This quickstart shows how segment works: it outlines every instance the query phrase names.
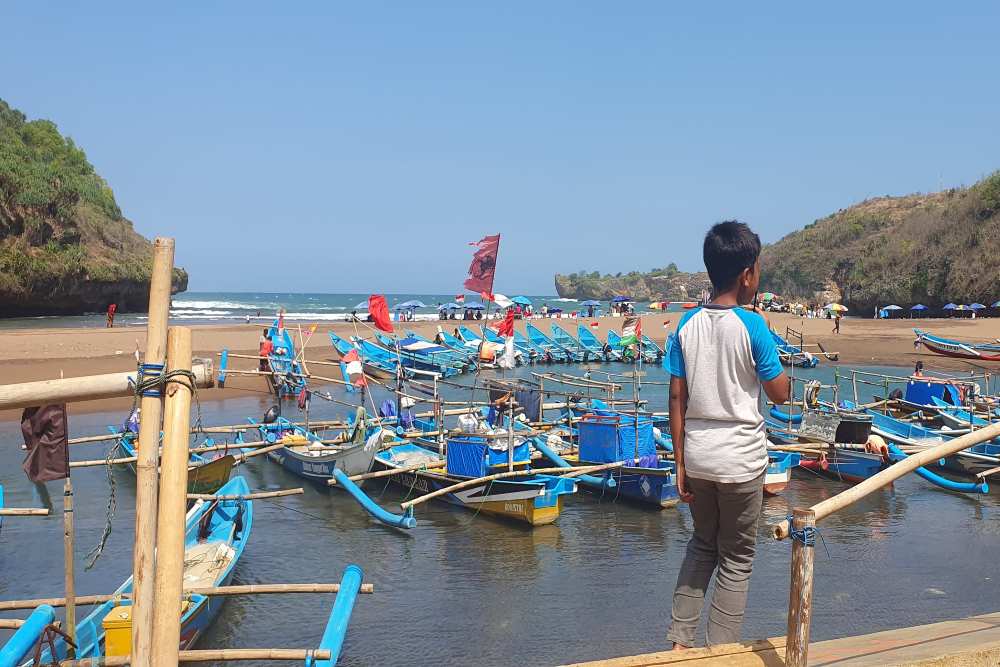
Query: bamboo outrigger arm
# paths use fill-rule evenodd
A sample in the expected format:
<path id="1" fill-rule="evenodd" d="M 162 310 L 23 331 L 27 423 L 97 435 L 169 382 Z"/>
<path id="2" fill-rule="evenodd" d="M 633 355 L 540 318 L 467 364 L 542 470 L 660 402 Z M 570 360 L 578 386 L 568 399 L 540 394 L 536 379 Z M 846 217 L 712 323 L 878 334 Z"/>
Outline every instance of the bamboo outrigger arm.
<path id="1" fill-rule="evenodd" d="M 835 512 L 855 502 L 917 468 L 931 464 L 938 460 L 955 454 L 974 445 L 1000 437 L 1000 421 L 981 429 L 911 455 L 852 487 L 811 507 L 817 522 Z M 782 540 L 789 536 L 789 521 L 785 520 L 772 526 L 772 534 L 775 539 Z"/>
<path id="2" fill-rule="evenodd" d="M 179 662 L 205 662 L 261 660 L 302 662 L 310 658 L 314 661 L 331 660 L 332 651 L 325 649 L 200 649 L 178 651 Z M 77 660 L 68 660 L 58 663 L 62 667 L 114 667 L 132 664 L 131 655 L 123 656 L 107 656 Z"/>
<path id="3" fill-rule="evenodd" d="M 64 403 L 134 396 L 137 371 L 126 372 L 96 375 L 21 383 L 0 385 L 0 410 L 16 409 L 56 403 Z M 214 383 L 212 362 L 208 360 L 201 360 L 193 364 L 192 368 L 198 388 L 211 388 Z"/>

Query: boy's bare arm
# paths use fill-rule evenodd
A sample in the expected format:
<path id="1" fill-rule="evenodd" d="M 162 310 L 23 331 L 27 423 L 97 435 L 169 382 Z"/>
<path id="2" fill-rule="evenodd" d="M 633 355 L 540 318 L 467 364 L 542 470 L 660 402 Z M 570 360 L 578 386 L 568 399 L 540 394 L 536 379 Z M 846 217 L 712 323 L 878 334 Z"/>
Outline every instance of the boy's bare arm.
<path id="1" fill-rule="evenodd" d="M 685 421 L 688 398 L 688 392 L 685 378 L 672 376 L 670 383 L 670 394 L 669 403 L 671 436 L 674 449 L 674 456 L 677 481 L 678 495 L 683 502 L 690 502 L 693 496 L 686 487 L 686 476 L 684 461 L 684 439 Z"/>
<path id="2" fill-rule="evenodd" d="M 771 401 L 776 404 L 780 404 L 789 403 L 791 396 L 791 385 L 790 378 L 783 372 L 771 380 L 761 383 L 764 389 L 766 394 Z"/>

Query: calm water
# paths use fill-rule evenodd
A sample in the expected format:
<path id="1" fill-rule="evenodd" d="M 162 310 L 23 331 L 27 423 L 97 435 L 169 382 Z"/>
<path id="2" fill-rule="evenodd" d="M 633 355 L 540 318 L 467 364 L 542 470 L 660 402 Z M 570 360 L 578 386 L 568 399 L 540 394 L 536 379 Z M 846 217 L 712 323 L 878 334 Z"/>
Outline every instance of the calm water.
<path id="1" fill-rule="evenodd" d="M 377 593 L 358 598 L 341 665 L 547 665 L 663 649 L 673 586 L 692 523 L 687 508 L 653 511 L 580 494 L 569 499 L 557 524 L 530 530 L 433 502 L 418 508 L 418 528 L 404 533 L 375 524 L 345 495 L 312 486 L 259 458 L 241 468 L 252 489 L 306 487 L 305 495 L 255 503 L 254 531 L 233 583 L 338 581 L 346 563 L 359 563 Z M 813 637 L 821 639 L 996 611 L 1000 588 L 994 560 L 1000 551 L 1000 507 L 995 496 L 972 498 L 946 493 L 912 476 L 821 523 L 822 543 L 817 547 Z M 232 597 L 200 647 L 311 647 L 319 640 L 333 597 L 324 595 Z M 123 468 L 114 474 L 119 504 L 107 550 L 92 572 L 83 571 L 84 558 L 103 526 L 109 487 L 103 467 L 74 471 L 77 505 L 77 592 L 83 594 L 109 592 L 130 573 L 134 511 L 135 478 Z M 0 537 L 0 599 L 62 595 L 61 517 L 5 519 Z M 790 546 L 770 540 L 763 522 L 744 633 L 745 638 L 783 635 L 787 604 Z M 45 501 L 21 474 L 18 425 L 0 423 L 0 477 L 10 506 L 35 506 Z M 765 522 L 782 519 L 793 505 L 810 505 L 848 487 L 800 472 L 782 497 L 765 499 Z M 206 424 L 235 423 L 264 411 L 269 401 L 254 396 L 203 405 Z M 121 414 L 71 416 L 73 435 L 93 434 L 122 419 Z M 387 507 L 394 508 L 403 495 L 393 487 L 369 487 Z M 664 387 L 650 385 L 642 393 L 654 409 L 665 408 Z M 105 444 L 72 447 L 75 459 L 103 457 Z M 313 403 L 313 417 L 340 416 L 346 407 Z M 830 367 L 796 374 L 831 379 Z M 648 367 L 647 381 L 662 381 L 662 370 Z M 60 483 L 49 483 L 49 491 L 59 508 Z"/>

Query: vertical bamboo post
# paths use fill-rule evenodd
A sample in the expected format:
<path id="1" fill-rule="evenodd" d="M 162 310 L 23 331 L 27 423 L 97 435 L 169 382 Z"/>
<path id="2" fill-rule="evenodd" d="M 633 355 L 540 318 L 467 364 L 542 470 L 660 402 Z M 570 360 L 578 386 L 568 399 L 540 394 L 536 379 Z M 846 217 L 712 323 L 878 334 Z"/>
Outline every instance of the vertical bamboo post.
<path id="1" fill-rule="evenodd" d="M 188 378 L 178 377 L 165 387 L 163 455 L 161 466 L 161 492 L 159 496 L 159 514 L 157 524 L 158 548 L 155 575 L 155 605 L 152 641 L 152 665 L 166 667 L 177 665 L 180 639 L 180 615 L 182 595 L 185 539 L 185 525 L 190 413 L 192 390 Z M 191 369 L 191 329 L 184 327 L 171 327 L 168 332 L 167 349 L 167 371 Z"/>
<path id="2" fill-rule="evenodd" d="M 133 570 L 134 584 L 132 651 L 132 664 L 138 667 L 145 667 L 151 664 L 156 533 L 157 528 L 159 439 L 162 413 L 162 398 L 158 392 L 149 392 L 141 397 L 140 427 L 136 467 L 136 525 Z M 165 358 L 167 330 L 175 240 L 167 238 L 157 238 L 154 243 L 147 330 L 145 364 L 163 365 Z"/>
<path id="3" fill-rule="evenodd" d="M 65 578 L 65 596 L 66 600 L 65 609 L 66 631 L 72 641 L 76 642 L 76 611 L 75 606 L 74 547 L 75 537 L 74 524 L 73 491 L 71 479 L 68 475 L 65 480 L 64 491 L 64 556 Z M 67 656 L 71 659 L 75 657 L 75 649 L 70 644 L 67 648 Z"/>
<path id="4" fill-rule="evenodd" d="M 856 406 L 860 403 L 858 395 L 857 380 L 857 375 L 856 370 L 852 372 L 852 379 L 854 402 Z"/>
<path id="5" fill-rule="evenodd" d="M 814 560 L 815 549 L 811 543 L 807 545 L 803 539 L 793 539 L 792 544 L 791 577 L 785 661 L 786 667 L 807 667 L 811 620 L 811 607 L 813 588 Z M 792 523 L 793 535 L 808 528 L 810 533 L 815 529 L 816 515 L 812 509 L 794 509 Z"/>

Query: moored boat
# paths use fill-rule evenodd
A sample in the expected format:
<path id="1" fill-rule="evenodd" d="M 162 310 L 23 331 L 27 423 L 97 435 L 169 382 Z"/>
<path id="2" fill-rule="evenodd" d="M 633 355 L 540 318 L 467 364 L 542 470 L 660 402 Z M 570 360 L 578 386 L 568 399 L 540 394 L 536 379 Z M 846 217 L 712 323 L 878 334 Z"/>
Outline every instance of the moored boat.
<path id="1" fill-rule="evenodd" d="M 1000 361 L 1000 343 L 991 342 L 987 343 L 980 343 L 964 342 L 940 337 L 918 329 L 913 329 L 916 336 L 914 343 L 915 347 L 922 346 L 929 351 L 943 356 L 966 359 L 985 361 Z"/>

